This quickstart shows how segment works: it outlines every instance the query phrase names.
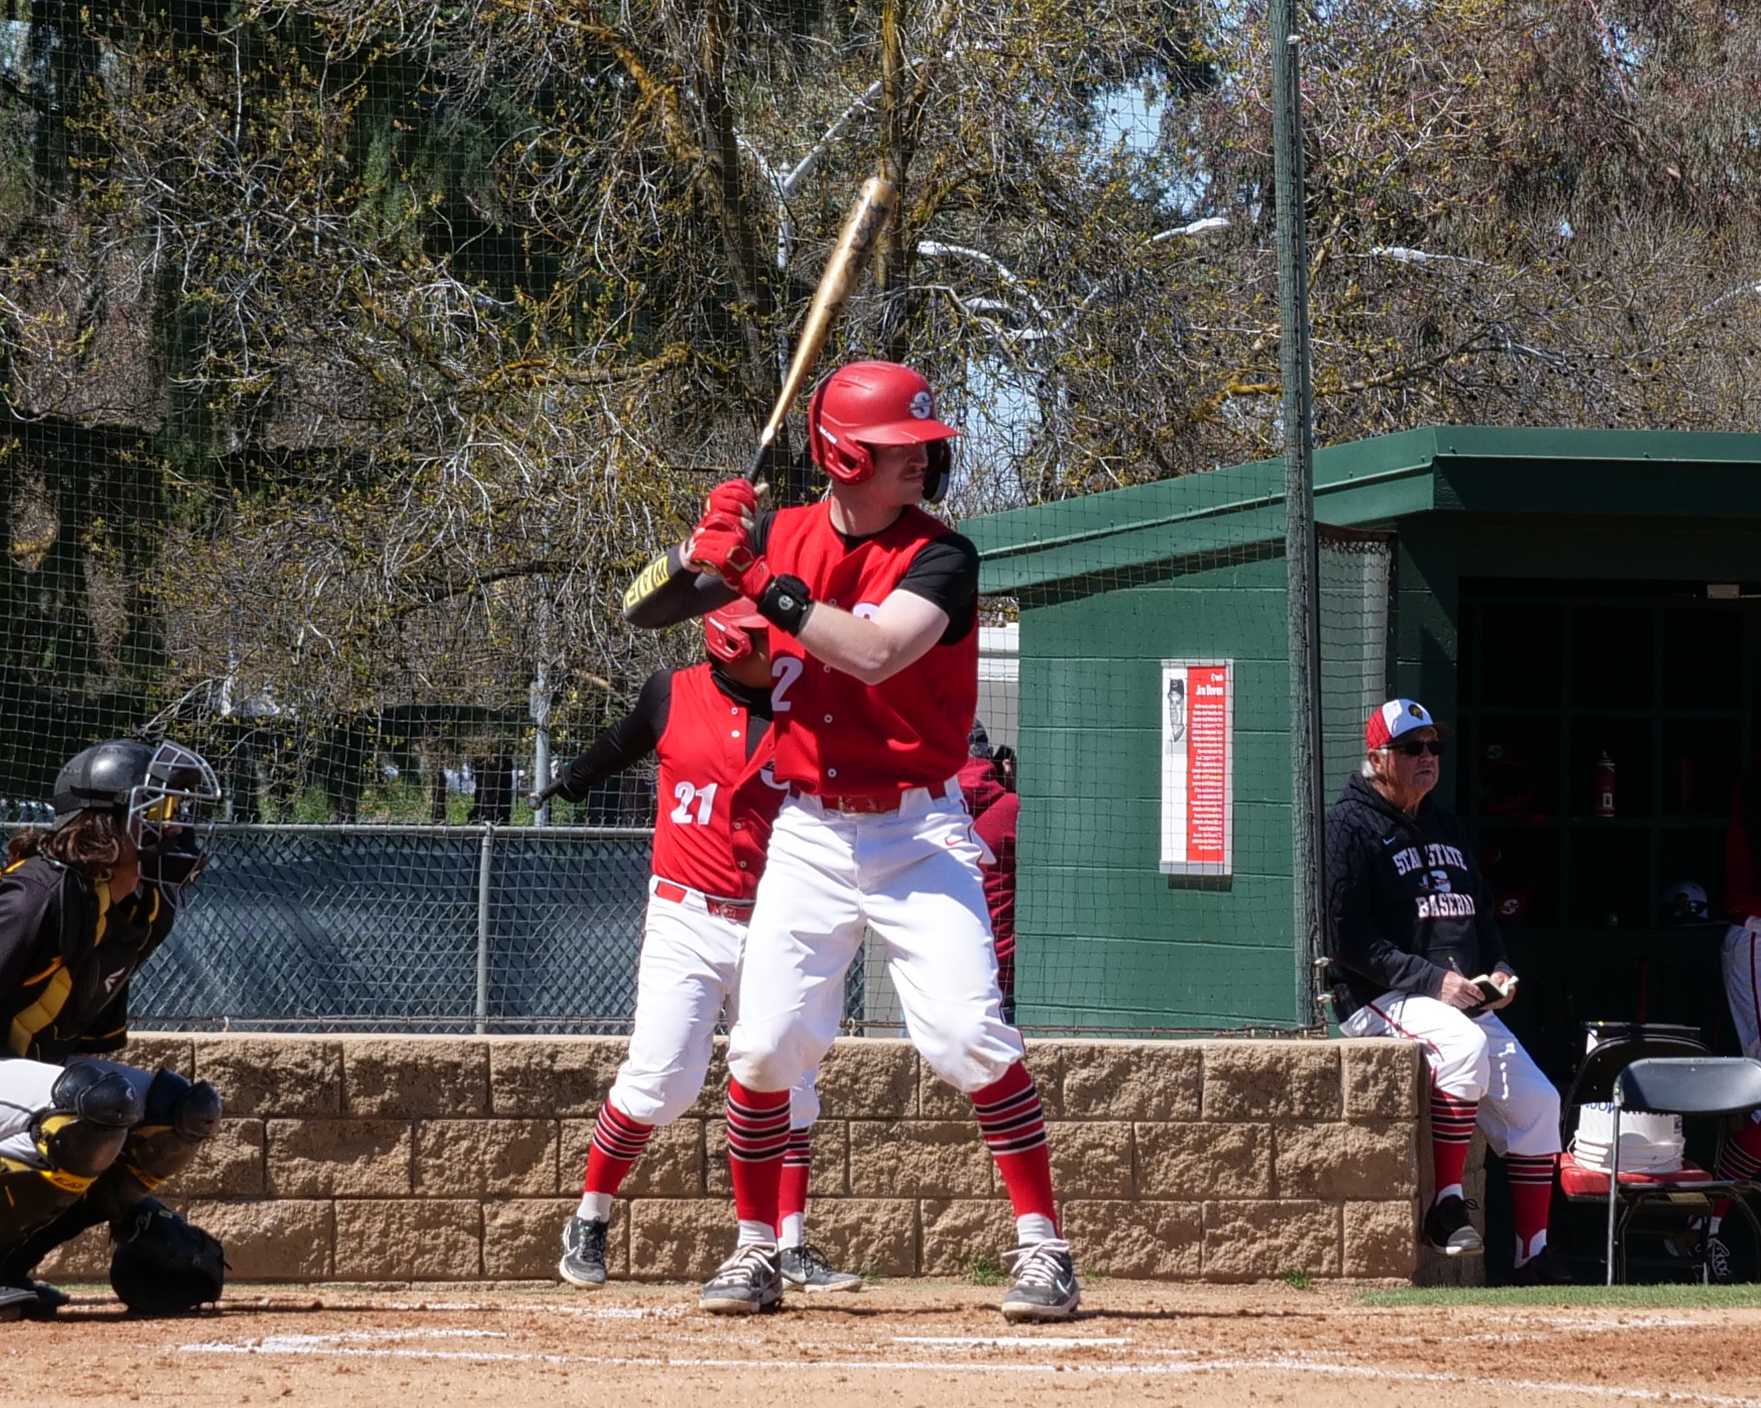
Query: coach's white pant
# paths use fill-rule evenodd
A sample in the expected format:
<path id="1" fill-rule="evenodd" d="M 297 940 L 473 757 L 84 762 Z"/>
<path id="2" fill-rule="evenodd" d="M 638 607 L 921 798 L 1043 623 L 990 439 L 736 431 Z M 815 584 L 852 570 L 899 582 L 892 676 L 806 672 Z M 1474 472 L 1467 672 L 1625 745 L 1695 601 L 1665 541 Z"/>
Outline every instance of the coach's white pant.
<path id="1" fill-rule="evenodd" d="M 967 1095 L 992 1083 L 1025 1054 L 1020 1035 L 1002 1019 L 996 960 L 979 867 L 980 850 L 956 788 L 951 799 L 913 788 L 894 814 L 854 815 L 829 811 L 811 796 L 785 801 L 772 833 L 742 968 L 739 1018 L 730 1036 L 729 1071 L 744 1085 L 764 1092 L 789 1088 L 821 1059 L 839 1031 L 845 972 L 860 953 L 866 927 L 882 942 L 910 1039 L 937 1075 Z"/>
<path id="2" fill-rule="evenodd" d="M 12 1058 L 0 1059 L 0 1156 L 36 1169 L 48 1167 L 32 1139 L 31 1126 L 33 1115 L 51 1109 L 51 1089 L 65 1069 L 64 1065 Z M 75 1057 L 74 1061 L 123 1074 L 143 1102 L 155 1073 L 118 1063 L 91 1057 Z"/>
<path id="3" fill-rule="evenodd" d="M 1557 1091 L 1494 1012 L 1474 1018 L 1439 1000 L 1390 992 L 1359 1009 L 1341 1023 L 1341 1030 L 1352 1037 L 1399 1036 L 1419 1041 L 1435 1088 L 1460 1100 L 1479 1100 L 1477 1122 L 1496 1154 L 1545 1155 L 1560 1152 L 1560 1099 Z"/>
<path id="4" fill-rule="evenodd" d="M 726 1003 L 731 1020 L 737 1010 L 741 957 L 747 935 L 744 923 L 708 912 L 703 894 L 686 888 L 681 901 L 664 900 L 653 892 L 659 882 L 652 877 L 638 975 L 636 1007 L 629 1049 L 608 1097 L 630 1119 L 657 1126 L 669 1124 L 694 1102 L 704 1083 L 712 1053 L 714 1029 Z M 791 1127 L 799 1130 L 815 1123 L 820 1107 L 811 1067 L 791 1084 Z"/>
<path id="5" fill-rule="evenodd" d="M 1722 958 L 1725 991 L 1743 1055 L 1761 1060 L 1761 917 L 1751 917 L 1743 924 L 1730 926 L 1724 940 Z M 1761 1109 L 1749 1114 L 1750 1123 L 1761 1124 Z"/>

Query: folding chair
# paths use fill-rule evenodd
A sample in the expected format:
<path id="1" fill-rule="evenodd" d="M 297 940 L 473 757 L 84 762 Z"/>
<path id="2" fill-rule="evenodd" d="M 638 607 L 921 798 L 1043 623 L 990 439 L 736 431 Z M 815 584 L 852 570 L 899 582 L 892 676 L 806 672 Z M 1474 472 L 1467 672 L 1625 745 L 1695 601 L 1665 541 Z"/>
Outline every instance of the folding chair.
<path id="1" fill-rule="evenodd" d="M 1696 1027 L 1663 1023 L 1597 1022 L 1585 1024 L 1586 1033 L 1595 1033 L 1597 1044 L 1587 1051 L 1566 1088 L 1561 1104 L 1561 1147 L 1564 1151 L 1559 1164 L 1559 1191 L 1568 1204 L 1603 1211 L 1611 1178 L 1605 1168 L 1580 1166 L 1573 1150 L 1573 1138 L 1583 1104 L 1611 1102 L 1615 1079 L 1626 1066 L 1639 1059 L 1712 1056 Z M 1632 1184 L 1673 1185 L 1703 1181 L 1711 1175 L 1691 1166 L 1673 1174 L 1622 1173 L 1622 1180 Z"/>
<path id="2" fill-rule="evenodd" d="M 1619 1174 L 1620 1121 L 1623 1110 L 1690 1116 L 1723 1116 L 1744 1114 L 1761 1106 L 1761 1060 L 1739 1057 L 1696 1056 L 1637 1060 L 1620 1071 L 1613 1084 L 1612 1162 L 1607 1191 L 1606 1284 L 1614 1285 L 1616 1232 L 1623 1234 L 1634 1214 L 1648 1202 L 1689 1190 L 1706 1196 L 1727 1198 L 1746 1220 L 1757 1243 L 1761 1245 L 1761 1225 L 1746 1196 L 1761 1191 L 1761 1184 L 1749 1179 L 1725 1179 L 1694 1169 L 1695 1178 L 1641 1183 L 1623 1182 Z M 1622 1235 L 1622 1259 L 1624 1268 L 1626 1245 Z M 1616 1217 L 1623 1203 L 1626 1211 Z"/>

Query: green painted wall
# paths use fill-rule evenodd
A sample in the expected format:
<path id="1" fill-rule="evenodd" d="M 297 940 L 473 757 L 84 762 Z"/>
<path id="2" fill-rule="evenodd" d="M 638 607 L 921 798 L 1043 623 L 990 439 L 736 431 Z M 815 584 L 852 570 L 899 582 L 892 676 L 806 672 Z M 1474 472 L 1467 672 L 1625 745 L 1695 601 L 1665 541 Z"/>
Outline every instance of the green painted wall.
<path id="1" fill-rule="evenodd" d="M 1020 782 L 1022 797 L 1017 977 L 1018 1019 L 1029 1025 L 1207 1028 L 1290 1025 L 1297 1020 L 1292 958 L 1284 563 L 1276 557 L 1121 587 L 1107 578 L 1073 585 L 1057 597 L 1030 595 L 1022 600 Z M 1159 873 L 1162 659 L 1215 657 L 1235 660 L 1235 874 L 1227 889 L 1197 888 Z"/>

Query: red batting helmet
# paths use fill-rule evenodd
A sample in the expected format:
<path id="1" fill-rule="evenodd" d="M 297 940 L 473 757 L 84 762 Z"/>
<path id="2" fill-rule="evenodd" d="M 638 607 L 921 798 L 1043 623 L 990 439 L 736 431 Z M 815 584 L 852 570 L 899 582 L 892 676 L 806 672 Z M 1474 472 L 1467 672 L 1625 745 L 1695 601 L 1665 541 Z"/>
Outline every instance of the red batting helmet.
<path id="1" fill-rule="evenodd" d="M 808 434 L 813 461 L 839 483 L 858 484 L 872 477 L 875 467 L 870 447 L 921 443 L 929 446 L 930 458 L 924 496 L 934 502 L 945 487 L 949 460 L 948 441 L 960 432 L 936 419 L 934 395 L 928 383 L 918 372 L 898 363 L 872 361 L 848 364 L 832 373 L 816 388 L 808 409 Z"/>
<path id="2" fill-rule="evenodd" d="M 768 624 L 751 599 L 742 597 L 721 608 L 707 613 L 703 618 L 706 648 L 712 658 L 730 664 L 745 658 L 753 649 L 752 630 L 768 630 Z"/>

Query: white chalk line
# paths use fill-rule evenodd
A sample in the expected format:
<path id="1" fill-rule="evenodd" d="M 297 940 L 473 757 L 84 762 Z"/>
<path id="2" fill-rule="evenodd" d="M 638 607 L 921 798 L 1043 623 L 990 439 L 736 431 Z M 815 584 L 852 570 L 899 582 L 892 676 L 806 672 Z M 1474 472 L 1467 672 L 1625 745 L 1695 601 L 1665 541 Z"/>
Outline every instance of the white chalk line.
<path id="1" fill-rule="evenodd" d="M 1022 1335 L 1014 1336 L 892 1336 L 893 1343 L 943 1347 L 980 1347 L 1014 1349 L 1036 1349 L 1126 1345 L 1132 1342 L 1130 1337 L 1069 1337 Z"/>
<path id="2" fill-rule="evenodd" d="M 393 1358 L 442 1361 L 519 1362 L 639 1369 L 727 1369 L 742 1372 L 809 1370 L 850 1372 L 1031 1375 L 1082 1374 L 1109 1377 L 1153 1377 L 1234 1372 L 1282 1372 L 1405 1383 L 1447 1384 L 1509 1392 L 1562 1394 L 1590 1398 L 1666 1404 L 1698 1404 L 1718 1408 L 1761 1408 L 1761 1400 L 1706 1393 L 1527 1379 L 1514 1379 L 1321 1362 L 1288 1356 L 1202 1360 L 1179 1363 L 979 1363 L 934 1360 L 730 1359 L 695 1357 L 600 1356 L 543 1352 L 342 1347 L 313 1341 L 335 1340 L 327 1336 L 273 1336 L 257 1341 L 191 1343 L 178 1348 L 190 1354 Z"/>

